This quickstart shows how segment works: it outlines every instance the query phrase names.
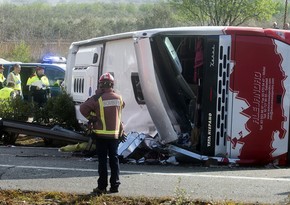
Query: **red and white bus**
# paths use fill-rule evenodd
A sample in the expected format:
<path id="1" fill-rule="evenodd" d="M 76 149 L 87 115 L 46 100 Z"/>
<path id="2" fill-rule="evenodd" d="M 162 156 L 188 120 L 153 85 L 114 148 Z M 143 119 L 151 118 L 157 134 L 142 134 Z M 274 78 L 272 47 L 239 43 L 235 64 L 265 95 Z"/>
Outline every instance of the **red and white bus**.
<path id="1" fill-rule="evenodd" d="M 215 158 L 222 162 L 233 162 L 243 164 L 261 164 L 274 163 L 280 165 L 290 164 L 289 116 L 290 96 L 290 31 L 249 27 L 177 27 L 155 29 L 131 32 L 95 38 L 72 43 L 67 60 L 66 79 L 67 92 L 71 94 L 77 105 L 93 95 L 98 83 L 98 77 L 105 72 L 111 72 L 115 78 L 115 88 L 123 97 L 126 103 L 126 107 L 123 112 L 123 118 L 126 132 L 140 132 L 159 137 L 161 142 L 170 146 L 174 151 L 183 150 L 185 154 L 201 160 Z M 185 135 L 189 139 L 184 143 Z M 79 115 L 80 121 L 83 116 Z"/>

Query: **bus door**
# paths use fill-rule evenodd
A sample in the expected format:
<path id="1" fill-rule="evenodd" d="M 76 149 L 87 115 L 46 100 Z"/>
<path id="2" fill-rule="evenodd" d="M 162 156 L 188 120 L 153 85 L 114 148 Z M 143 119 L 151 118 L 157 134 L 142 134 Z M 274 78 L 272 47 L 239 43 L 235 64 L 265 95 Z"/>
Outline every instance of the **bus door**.
<path id="1" fill-rule="evenodd" d="M 101 64 L 103 45 L 99 44 L 100 45 L 80 46 L 76 54 L 75 64 L 73 68 L 72 81 L 73 79 L 73 85 L 72 87 L 74 100 L 78 102 L 84 102 L 88 98 L 93 95 L 97 87 L 98 83 L 98 76 L 100 64 Z"/>

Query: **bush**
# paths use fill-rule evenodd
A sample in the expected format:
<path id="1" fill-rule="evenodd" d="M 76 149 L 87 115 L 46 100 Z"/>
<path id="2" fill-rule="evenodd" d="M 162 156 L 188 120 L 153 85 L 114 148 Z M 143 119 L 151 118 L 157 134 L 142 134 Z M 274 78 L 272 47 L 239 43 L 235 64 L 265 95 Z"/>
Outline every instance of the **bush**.
<path id="1" fill-rule="evenodd" d="M 60 125 L 61 127 L 76 131 L 81 131 L 76 118 L 74 103 L 71 97 L 64 92 L 56 96 L 48 99 L 47 104 L 44 105 L 44 107 L 39 107 L 36 103 L 30 102 L 24 100 L 18 96 L 14 99 L 9 100 L 0 102 L 0 118 L 11 120 L 23 121 L 25 122 L 32 118 L 32 123 L 34 123 L 49 126 Z M 0 140 L 4 142 L 4 144 L 14 144 L 18 137 L 18 133 L 5 132 L 0 134 Z M 52 143 L 52 140 L 44 139 L 46 144 Z"/>
<path id="2" fill-rule="evenodd" d="M 52 125 L 59 124 L 67 128 L 77 128 L 77 119 L 76 119 L 74 103 L 72 99 L 67 93 L 62 93 L 54 97 L 49 98 L 47 102 L 44 107 L 40 107 L 35 103 L 24 100 L 19 96 L 13 99 L 8 99 L 10 100 L 0 102 L 0 117 L 7 119 L 23 121 L 27 121 L 29 117 L 33 118 L 33 122 L 44 125 Z"/>
<path id="3" fill-rule="evenodd" d="M 57 124 L 61 125 L 66 128 L 77 130 L 78 130 L 78 122 L 76 118 L 75 106 L 72 97 L 67 94 L 67 93 L 63 92 L 55 97 L 49 98 L 47 103 L 42 110 L 41 115 L 42 113 L 41 119 L 45 121 L 46 119 L 46 122 L 49 118 L 49 124 L 53 125 Z"/>

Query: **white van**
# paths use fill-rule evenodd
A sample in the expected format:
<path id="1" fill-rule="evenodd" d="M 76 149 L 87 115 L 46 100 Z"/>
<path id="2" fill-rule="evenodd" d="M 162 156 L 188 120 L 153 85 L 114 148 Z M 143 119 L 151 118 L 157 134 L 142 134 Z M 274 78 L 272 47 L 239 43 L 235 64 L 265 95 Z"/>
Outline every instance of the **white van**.
<path id="1" fill-rule="evenodd" d="M 289 118 L 290 86 L 290 56 L 290 32 L 286 30 L 267 29 L 248 27 L 176 27 L 137 31 L 95 38 L 72 43 L 69 52 L 65 79 L 67 91 L 72 96 L 77 106 L 93 95 L 98 85 L 98 77 L 105 72 L 111 72 L 115 78 L 115 90 L 123 96 L 126 106 L 123 112 L 123 119 L 126 132 L 146 133 L 152 136 L 158 135 L 164 144 L 180 144 L 183 148 L 182 141 L 188 135 L 189 142 L 186 149 L 200 157 L 218 157 L 222 160 L 227 161 L 232 160 L 239 163 L 254 164 L 263 164 L 274 162 L 281 165 L 290 164 Z M 79 115 L 80 121 L 83 116 Z"/>

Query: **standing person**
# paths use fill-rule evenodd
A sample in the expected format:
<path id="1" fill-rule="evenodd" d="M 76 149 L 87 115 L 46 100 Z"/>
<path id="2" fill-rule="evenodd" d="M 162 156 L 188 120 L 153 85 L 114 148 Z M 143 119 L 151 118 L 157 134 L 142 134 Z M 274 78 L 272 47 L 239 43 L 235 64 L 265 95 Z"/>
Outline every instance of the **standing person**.
<path id="1" fill-rule="evenodd" d="M 17 95 L 21 96 L 23 98 L 21 82 L 21 75 L 20 77 L 21 66 L 19 64 L 15 64 L 14 66 L 13 64 L 13 71 L 8 74 L 7 79 L 7 83 L 12 82 L 14 85 L 14 90 L 16 94 Z"/>
<path id="2" fill-rule="evenodd" d="M 118 148 L 119 140 L 119 136 L 121 125 L 121 114 L 125 104 L 122 99 L 122 97 L 114 92 L 113 88 L 114 84 L 114 80 L 113 76 L 109 73 L 105 73 L 100 77 L 99 82 L 99 89 L 96 90 L 96 94 L 80 105 L 80 111 L 82 115 L 86 117 L 92 125 L 92 137 L 95 137 L 96 144 L 96 148 L 98 159 L 98 171 L 99 175 L 97 188 L 93 189 L 93 193 L 98 195 L 103 194 L 107 192 L 108 180 L 107 160 L 107 156 L 109 156 L 109 163 L 111 171 L 110 184 L 110 193 L 117 193 L 120 184 L 119 177 L 119 161 L 117 152 Z"/>
<path id="3" fill-rule="evenodd" d="M 4 66 L 2 65 L 0 65 L 0 88 L 1 90 L 4 86 L 4 82 L 6 78 L 5 78 L 3 73 L 4 71 Z"/>
<path id="4" fill-rule="evenodd" d="M 40 66 L 37 66 L 33 75 L 28 78 L 26 85 L 29 86 L 29 91 L 33 101 L 37 103 L 40 106 L 38 107 L 43 107 L 43 106 L 47 101 L 49 93 L 49 81 L 47 77 L 44 73 L 44 68 Z"/>

